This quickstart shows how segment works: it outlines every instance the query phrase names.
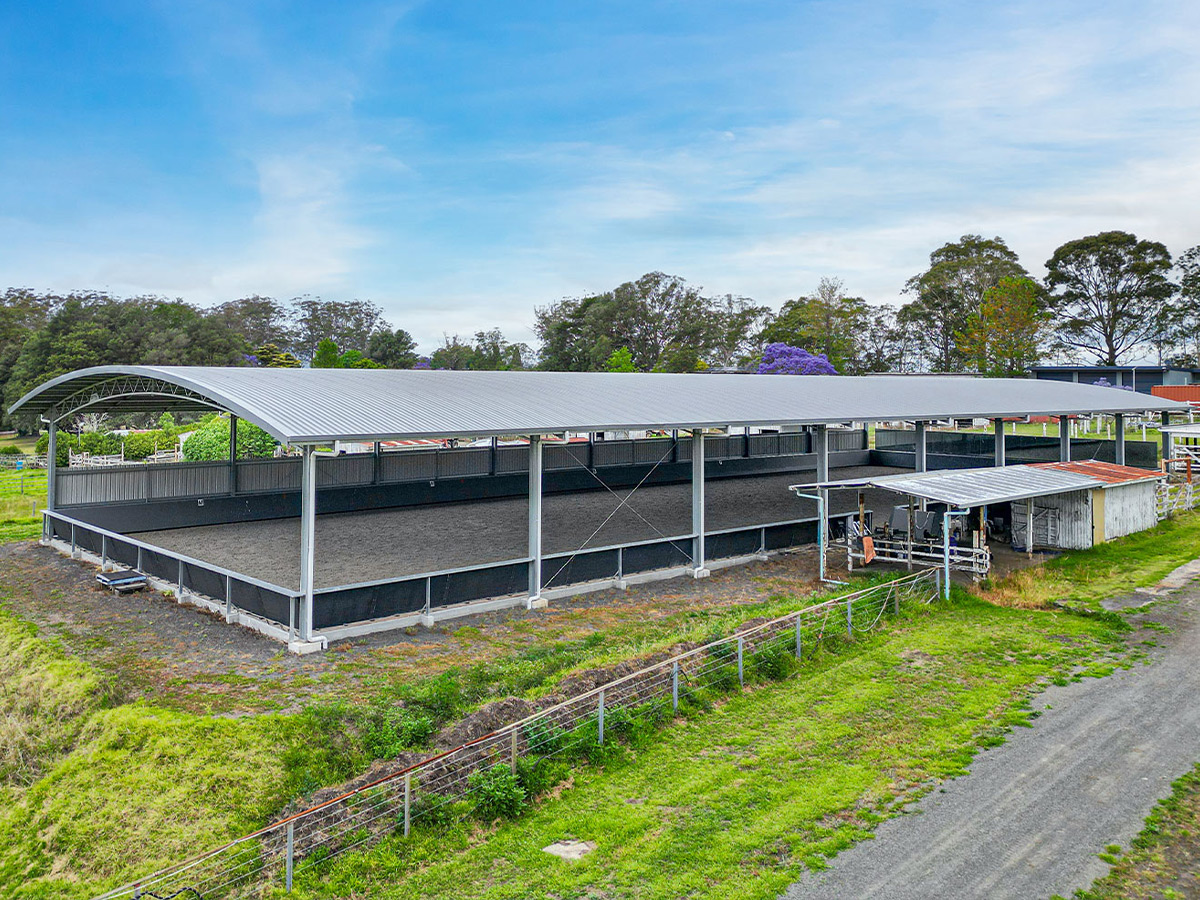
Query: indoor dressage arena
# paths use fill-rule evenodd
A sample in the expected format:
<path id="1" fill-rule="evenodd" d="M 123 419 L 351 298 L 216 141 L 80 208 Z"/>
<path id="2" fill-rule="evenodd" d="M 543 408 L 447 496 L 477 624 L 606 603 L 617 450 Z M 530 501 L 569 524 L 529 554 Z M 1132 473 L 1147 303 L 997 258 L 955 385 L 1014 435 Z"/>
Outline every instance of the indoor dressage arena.
<path id="1" fill-rule="evenodd" d="M 1116 440 L 1086 449 L 1117 464 L 1157 457 L 1154 445 L 1126 447 L 1125 417 L 1188 412 L 1186 404 L 1109 388 L 1047 381 L 923 376 L 794 376 L 148 367 L 82 369 L 47 382 L 14 405 L 13 414 L 36 414 L 54 435 L 84 412 L 196 415 L 214 410 L 230 418 L 230 455 L 225 461 L 81 468 L 52 466 L 44 539 L 62 551 L 147 578 L 156 586 L 307 653 L 340 638 L 514 605 L 536 608 L 563 595 L 649 579 L 690 576 L 815 541 L 822 521 L 833 538 L 893 510 L 894 496 L 867 488 L 861 501 L 842 492 L 792 492 L 788 487 L 936 469 L 1072 458 L 1071 418 L 1110 414 L 1119 423 Z M 939 455 L 936 428 L 964 421 L 989 424 L 987 459 L 977 447 Z M 234 451 L 239 420 L 261 427 L 280 444 L 275 459 L 239 459 Z M 1058 437 L 1016 441 L 1006 424 L 1033 416 L 1057 419 Z M 886 450 L 872 439 L 887 433 Z"/>

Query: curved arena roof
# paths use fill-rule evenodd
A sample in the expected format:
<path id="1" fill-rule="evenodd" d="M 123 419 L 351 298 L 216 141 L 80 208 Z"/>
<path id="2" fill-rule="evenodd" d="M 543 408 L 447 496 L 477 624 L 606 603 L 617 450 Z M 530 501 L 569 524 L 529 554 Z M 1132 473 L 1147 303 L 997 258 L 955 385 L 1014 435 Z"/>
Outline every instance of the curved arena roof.
<path id="1" fill-rule="evenodd" d="M 476 436 L 660 428 L 833 424 L 851 422 L 936 420 L 954 417 L 1011 417 L 1188 410 L 1187 404 L 1111 388 L 1052 381 L 925 376 L 762 376 L 752 375 L 305 369 L 230 367 L 103 366 L 75 371 L 48 381 L 13 404 L 10 413 L 31 413 L 52 421 L 80 412 L 219 408 L 257 424 L 284 443 L 297 444 L 457 436 Z"/>

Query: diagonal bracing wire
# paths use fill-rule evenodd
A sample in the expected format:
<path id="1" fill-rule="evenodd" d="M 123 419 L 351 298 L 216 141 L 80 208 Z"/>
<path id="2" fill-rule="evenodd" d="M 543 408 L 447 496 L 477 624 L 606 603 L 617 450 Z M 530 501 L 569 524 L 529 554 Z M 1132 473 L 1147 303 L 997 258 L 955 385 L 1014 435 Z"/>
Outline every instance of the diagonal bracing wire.
<path id="1" fill-rule="evenodd" d="M 587 537 L 583 543 L 567 557 L 563 564 L 545 584 L 551 584 L 562 574 L 579 553 L 585 550 L 589 544 L 623 507 L 627 505 L 629 500 L 644 484 L 654 472 L 671 454 L 671 449 L 667 450 L 626 496 L 622 498 L 592 472 L 593 477 L 620 499 L 619 503 L 591 534 Z M 661 537 L 668 538 L 660 530 L 630 507 L 629 508 Z"/>

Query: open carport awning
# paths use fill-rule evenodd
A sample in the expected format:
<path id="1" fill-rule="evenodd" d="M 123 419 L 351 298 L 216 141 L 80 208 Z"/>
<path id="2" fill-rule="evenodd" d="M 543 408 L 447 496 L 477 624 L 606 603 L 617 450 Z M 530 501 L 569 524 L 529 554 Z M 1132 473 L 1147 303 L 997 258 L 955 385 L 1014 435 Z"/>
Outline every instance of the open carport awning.
<path id="1" fill-rule="evenodd" d="M 877 488 L 962 509 L 1128 483 L 1162 478 L 1162 473 L 1103 463 L 1074 462 L 1066 464 L 1052 463 L 908 473 L 797 485 L 792 489 L 854 489 Z"/>

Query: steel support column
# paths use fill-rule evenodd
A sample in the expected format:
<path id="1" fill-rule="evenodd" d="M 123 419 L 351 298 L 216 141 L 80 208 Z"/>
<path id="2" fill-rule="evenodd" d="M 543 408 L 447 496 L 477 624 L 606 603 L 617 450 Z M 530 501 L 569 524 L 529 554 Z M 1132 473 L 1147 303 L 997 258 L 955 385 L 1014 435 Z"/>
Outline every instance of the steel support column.
<path id="1" fill-rule="evenodd" d="M 995 442 L 994 459 L 994 465 L 998 467 L 1005 467 L 1005 444 L 1004 419 L 994 419 Z"/>
<path id="2" fill-rule="evenodd" d="M 541 602 L 540 594 L 542 583 L 542 491 L 543 447 L 541 435 L 530 435 L 529 440 L 528 469 L 528 546 L 527 551 L 530 558 L 527 607 L 532 608 Z"/>
<path id="3" fill-rule="evenodd" d="M 230 419 L 229 467 L 229 493 L 236 496 L 237 490 L 237 443 L 238 417 L 231 414 Z"/>
<path id="4" fill-rule="evenodd" d="M 314 591 L 315 556 L 316 488 L 316 454 L 312 446 L 304 446 L 302 456 L 300 587 L 303 598 L 299 629 L 301 640 L 308 641 L 312 639 L 314 617 L 313 613 Z"/>
<path id="5" fill-rule="evenodd" d="M 1118 413 L 1114 416 L 1115 462 L 1118 465 L 1126 465 L 1125 419 L 1125 414 Z"/>
<path id="6" fill-rule="evenodd" d="M 1169 432 L 1163 431 L 1161 434 L 1161 450 L 1164 463 L 1172 457 L 1173 453 L 1172 439 Z M 1170 422 L 1170 413 L 1166 411 L 1160 412 L 1160 422 L 1163 427 L 1169 426 Z"/>
<path id="7" fill-rule="evenodd" d="M 1059 454 L 1061 462 L 1067 462 L 1071 461 L 1071 454 L 1070 443 L 1071 439 L 1070 418 L 1067 416 L 1059 416 Z"/>
<path id="8" fill-rule="evenodd" d="M 692 433 L 692 521 L 693 543 L 693 575 L 697 578 L 707 577 L 711 572 L 706 567 L 705 542 L 705 447 L 703 430 L 696 429 Z"/>
<path id="9" fill-rule="evenodd" d="M 915 426 L 915 449 L 914 470 L 917 472 L 923 472 L 927 471 L 927 432 L 926 434 L 927 423 L 923 421 L 914 422 Z"/>
<path id="10" fill-rule="evenodd" d="M 47 500 L 46 509 L 53 512 L 56 508 L 57 432 L 58 428 L 56 422 L 48 422 L 47 470 Z"/>
<path id="11" fill-rule="evenodd" d="M 816 425 L 813 432 L 813 448 L 817 458 L 817 471 L 816 482 L 827 482 L 829 478 L 829 447 L 827 425 Z"/>

